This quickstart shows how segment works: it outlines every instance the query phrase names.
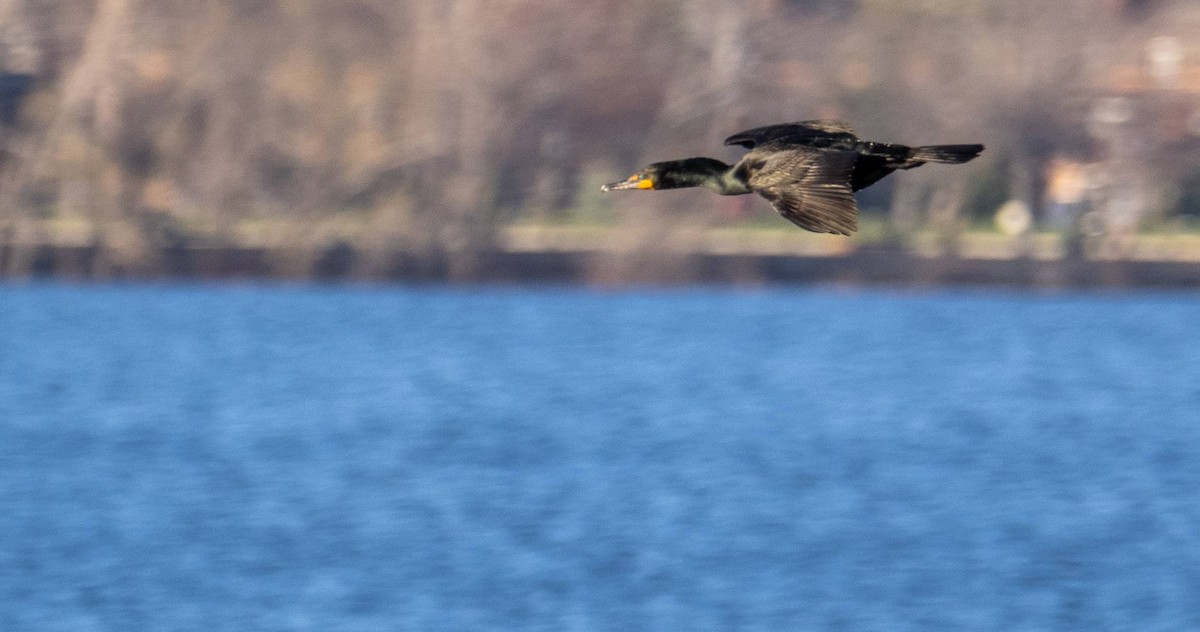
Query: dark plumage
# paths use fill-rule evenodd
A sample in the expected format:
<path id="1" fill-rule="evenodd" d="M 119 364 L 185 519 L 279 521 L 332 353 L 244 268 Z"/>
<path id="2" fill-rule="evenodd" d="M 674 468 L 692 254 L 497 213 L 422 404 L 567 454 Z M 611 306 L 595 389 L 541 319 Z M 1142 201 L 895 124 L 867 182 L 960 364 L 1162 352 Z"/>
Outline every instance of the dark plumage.
<path id="1" fill-rule="evenodd" d="M 857 228 L 857 209 L 853 192 L 873 184 L 897 169 L 910 169 L 929 162 L 954 164 L 968 162 L 985 149 L 980 144 L 913 147 L 865 141 L 858 138 L 846 123 L 838 121 L 806 121 L 757 128 L 734 134 L 725 140 L 725 145 L 740 145 L 750 150 L 733 166 L 711 158 L 692 158 L 651 164 L 625 181 L 605 185 L 601 190 L 642 189 L 665 189 L 704 186 L 724 195 L 758 193 L 768 200 L 781 215 L 802 228 L 815 232 L 849 235 Z"/>

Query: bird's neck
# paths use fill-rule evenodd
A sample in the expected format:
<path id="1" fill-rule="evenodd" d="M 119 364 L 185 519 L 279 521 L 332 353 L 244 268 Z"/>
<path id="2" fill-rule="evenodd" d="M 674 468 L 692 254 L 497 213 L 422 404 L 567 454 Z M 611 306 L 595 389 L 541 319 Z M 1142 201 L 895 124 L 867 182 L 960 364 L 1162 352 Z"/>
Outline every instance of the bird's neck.
<path id="1" fill-rule="evenodd" d="M 748 185 L 735 174 L 731 166 L 718 160 L 704 157 L 699 157 L 674 161 L 670 168 L 665 170 L 662 174 L 658 188 L 682 188 L 703 186 L 723 195 L 737 195 L 751 192 Z"/>

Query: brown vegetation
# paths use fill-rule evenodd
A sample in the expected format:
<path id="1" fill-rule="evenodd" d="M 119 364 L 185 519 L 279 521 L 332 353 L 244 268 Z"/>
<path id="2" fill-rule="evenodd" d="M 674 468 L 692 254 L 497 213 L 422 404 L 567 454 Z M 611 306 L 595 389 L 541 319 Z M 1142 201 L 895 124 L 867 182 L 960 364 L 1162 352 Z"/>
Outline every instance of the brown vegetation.
<path id="1" fill-rule="evenodd" d="M 7 71 L 38 77 L 17 121 L 3 130 L 7 158 L 0 169 L 0 231 L 9 236 L 55 225 L 76 228 L 85 241 L 103 245 L 116 265 L 152 265 L 158 246 L 181 242 L 287 244 L 292 252 L 322 252 L 332 243 L 346 242 L 384 262 L 392 251 L 446 256 L 466 267 L 502 226 L 522 217 L 547 219 L 608 204 L 595 196 L 593 184 L 650 160 L 695 155 L 733 156 L 718 140 L 743 126 L 816 117 L 846 117 L 867 137 L 915 143 L 985 142 L 989 152 L 968 171 L 928 169 L 904 174 L 864 196 L 864 206 L 891 209 L 899 227 L 932 221 L 955 227 L 972 215 L 987 217 L 1010 196 L 1041 208 L 1046 166 L 1057 156 L 1116 168 L 1156 198 L 1144 205 L 1146 218 L 1178 216 L 1180 200 L 1200 199 L 1200 117 L 1196 71 L 1200 66 L 1200 15 L 1192 2 L 1097 0 L 758 0 L 740 3 L 669 0 L 565 2 L 561 0 L 450 0 L 439 2 L 252 0 L 0 0 L 0 60 Z M 636 209 L 612 215 L 635 226 L 632 248 L 670 238 L 679 228 L 745 216 L 744 203 L 682 194 L 620 199 Z M 1147 59 L 1146 43 L 1156 36 L 1174 36 L 1184 47 L 1176 76 L 1161 79 Z M 1135 111 L 1114 130 L 1096 131 L 1092 115 L 1105 97 L 1119 97 Z"/>

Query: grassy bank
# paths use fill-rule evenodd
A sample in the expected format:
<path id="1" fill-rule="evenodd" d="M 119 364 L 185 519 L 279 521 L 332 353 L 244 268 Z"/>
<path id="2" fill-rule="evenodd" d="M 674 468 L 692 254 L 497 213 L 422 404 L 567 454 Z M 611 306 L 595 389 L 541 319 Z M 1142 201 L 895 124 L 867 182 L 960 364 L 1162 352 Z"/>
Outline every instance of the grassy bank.
<path id="1" fill-rule="evenodd" d="M 1015 238 L 984 230 L 969 230 L 953 235 L 924 231 L 902 236 L 888 235 L 882 226 L 868 223 L 859 237 L 849 239 L 760 224 L 716 226 L 662 225 L 648 228 L 598 223 L 524 223 L 505 226 L 489 241 L 470 244 L 449 235 L 423 240 L 402 233 L 372 232 L 372 226 L 344 220 L 306 227 L 261 222 L 240 224 L 224 232 L 147 234 L 109 226 L 103 233 L 82 222 L 51 221 L 0 230 L 0 278 L 53 277 L 83 279 L 146 278 L 265 278 L 453 282 L 541 282 L 616 285 L 631 283 L 822 283 L 923 285 L 956 284 L 1043 287 L 1124 287 L 1147 286 L 1190 287 L 1200 285 L 1200 234 L 1137 234 L 1116 242 L 1097 238 L 1075 245 L 1058 233 L 1039 233 Z"/>

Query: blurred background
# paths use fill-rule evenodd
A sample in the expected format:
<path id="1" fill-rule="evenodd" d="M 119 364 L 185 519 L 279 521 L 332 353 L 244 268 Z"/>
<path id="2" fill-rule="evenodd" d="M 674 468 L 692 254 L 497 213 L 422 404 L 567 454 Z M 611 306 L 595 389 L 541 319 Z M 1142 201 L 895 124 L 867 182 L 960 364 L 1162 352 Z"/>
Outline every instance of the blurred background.
<path id="1" fill-rule="evenodd" d="M 1200 336 L 1200 4 L 1193 0 L 489 0 L 0 0 L 0 630 L 618 631 L 641 630 L 1200 630 Z M 865 139 L 913 144 L 986 143 L 988 150 L 970 164 L 903 171 L 860 193 L 862 228 L 853 239 L 809 234 L 780 219 L 763 199 L 687 191 L 601 195 L 599 187 L 654 161 L 699 155 L 735 159 L 721 139 L 750 126 L 820 117 L 848 119 Z"/>
<path id="2" fill-rule="evenodd" d="M 12 277 L 47 272 L 79 276 L 238 271 L 274 276 L 473 277 L 498 264 L 486 254 L 575 253 L 563 264 L 584 280 L 617 281 L 696 276 L 693 257 L 713 254 L 840 256 L 870 247 L 933 258 L 1200 261 L 1200 7 L 1188 0 L 1065 0 L 1048 5 L 1020 0 L 756 0 L 742 3 L 602 0 L 580 7 L 558 1 L 452 2 L 154 2 L 135 0 L 3 0 L 0 4 L 0 248 L 0 270 Z M 864 227 L 852 242 L 806 235 L 785 224 L 760 200 L 676 192 L 656 196 L 600 195 L 598 184 L 626 176 L 646 162 L 699 154 L 730 160 L 739 153 L 719 141 L 748 126 L 812 118 L 844 118 L 868 139 L 913 144 L 983 142 L 989 150 L 966 168 L 932 167 L 891 177 L 860 195 Z"/>

